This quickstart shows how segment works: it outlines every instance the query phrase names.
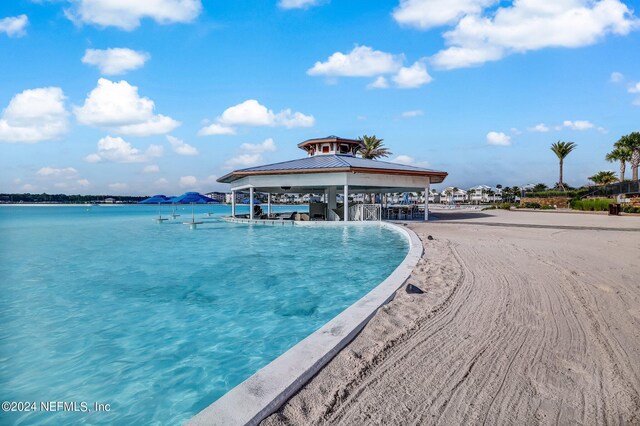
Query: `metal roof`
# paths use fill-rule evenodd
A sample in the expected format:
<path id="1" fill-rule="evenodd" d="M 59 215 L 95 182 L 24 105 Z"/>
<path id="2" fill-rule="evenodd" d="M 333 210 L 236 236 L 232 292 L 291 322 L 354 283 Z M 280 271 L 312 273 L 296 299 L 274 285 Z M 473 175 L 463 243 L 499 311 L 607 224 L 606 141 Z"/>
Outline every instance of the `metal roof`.
<path id="1" fill-rule="evenodd" d="M 431 175 L 442 175 L 443 179 L 447 174 L 446 172 L 395 163 L 360 158 L 347 155 L 329 154 L 327 155 L 318 155 L 295 160 L 242 169 L 234 171 L 218 179 L 218 182 L 229 183 L 234 181 L 246 175 L 265 174 L 277 174 L 277 172 L 298 173 L 305 173 L 306 171 L 321 172 L 356 170 L 361 169 L 373 170 L 382 172 L 386 171 L 399 173 L 406 172 L 408 174 Z"/>

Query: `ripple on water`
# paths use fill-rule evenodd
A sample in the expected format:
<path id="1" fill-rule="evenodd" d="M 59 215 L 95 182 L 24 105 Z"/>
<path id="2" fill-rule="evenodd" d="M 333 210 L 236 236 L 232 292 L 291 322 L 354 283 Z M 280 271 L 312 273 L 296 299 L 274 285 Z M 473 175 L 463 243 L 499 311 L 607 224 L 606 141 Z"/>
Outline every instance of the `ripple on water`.
<path id="1" fill-rule="evenodd" d="M 222 223 L 216 217 L 225 212 L 226 206 L 214 206 L 214 218 L 193 232 L 176 220 L 159 226 L 149 219 L 158 213 L 158 207 L 121 206 L 89 209 L 74 207 L 0 207 L 0 267 L 1 281 L 0 315 L 4 322 L 0 332 L 0 390 L 3 400 L 82 401 L 109 403 L 113 409 L 107 413 L 14 413 L 4 416 L 9 423 L 34 424 L 124 424 L 133 423 L 178 424 L 183 422 L 315 330 L 377 285 L 401 262 L 407 251 L 407 243 L 397 233 L 376 227 L 325 228 L 248 226 Z M 213 208 L 196 206 L 196 217 Z"/>

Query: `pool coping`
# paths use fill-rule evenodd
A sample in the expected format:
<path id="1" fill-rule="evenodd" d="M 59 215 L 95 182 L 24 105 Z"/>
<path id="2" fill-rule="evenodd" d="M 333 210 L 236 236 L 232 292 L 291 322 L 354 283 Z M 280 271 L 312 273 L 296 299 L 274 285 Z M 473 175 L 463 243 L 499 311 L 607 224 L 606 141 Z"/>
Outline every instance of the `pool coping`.
<path id="1" fill-rule="evenodd" d="M 392 300 L 395 293 L 407 280 L 423 254 L 423 245 L 418 236 L 408 228 L 386 222 L 347 222 L 348 225 L 382 226 L 393 230 L 403 235 L 409 241 L 409 250 L 404 259 L 388 277 L 363 297 L 347 308 L 316 331 L 305 338 L 190 419 L 185 425 L 191 426 L 210 425 L 256 425 L 279 408 L 329 362 L 340 351 L 352 341 L 374 315 L 380 307 Z M 293 222 L 297 225 L 306 226 L 316 224 L 345 226 L 345 222 Z"/>

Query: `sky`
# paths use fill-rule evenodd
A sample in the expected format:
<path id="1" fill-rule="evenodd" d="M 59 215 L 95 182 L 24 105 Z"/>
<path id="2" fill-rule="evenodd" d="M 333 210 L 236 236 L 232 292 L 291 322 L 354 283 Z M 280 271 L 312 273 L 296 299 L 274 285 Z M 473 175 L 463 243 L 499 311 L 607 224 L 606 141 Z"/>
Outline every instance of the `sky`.
<path id="1" fill-rule="evenodd" d="M 5 0 L 0 2 L 0 192 L 132 195 L 179 194 L 191 190 L 205 192 L 229 189 L 215 179 L 235 169 L 305 157 L 296 145 L 303 140 L 331 135 L 350 138 L 376 134 L 394 154 L 386 160 L 449 172 L 443 186 L 467 188 L 478 184 L 511 186 L 542 182 L 552 186 L 557 182 L 558 162 L 549 145 L 559 140 L 576 142 L 578 146 L 565 161 L 565 181 L 574 187 L 588 183 L 588 177 L 601 170 L 619 170 L 603 158 L 620 136 L 640 130 L 640 1 L 632 0 L 181 0 Z"/>

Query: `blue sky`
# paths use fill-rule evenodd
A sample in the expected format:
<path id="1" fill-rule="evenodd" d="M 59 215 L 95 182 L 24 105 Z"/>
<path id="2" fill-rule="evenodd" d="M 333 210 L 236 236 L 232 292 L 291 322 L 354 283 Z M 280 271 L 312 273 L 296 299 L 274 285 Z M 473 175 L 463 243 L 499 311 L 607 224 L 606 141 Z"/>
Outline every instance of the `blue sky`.
<path id="1" fill-rule="evenodd" d="M 617 165 L 604 162 L 604 155 L 620 136 L 640 129 L 640 4 L 626 0 L 520 0 L 515 2 L 487 0 L 274 0 L 250 1 L 153 0 L 142 2 L 115 0 L 16 0 L 0 2 L 0 109 L 0 192 L 108 194 L 178 194 L 188 190 L 206 191 L 226 189 L 214 180 L 233 169 L 303 157 L 295 145 L 302 140 L 335 134 L 346 138 L 375 133 L 392 150 L 391 160 L 450 172 L 445 184 L 464 188 L 479 184 L 512 186 L 540 182 L 552 185 L 557 181 L 557 161 L 548 146 L 558 140 L 576 141 L 578 148 L 566 160 L 565 181 L 580 186 L 597 170 L 617 170 Z"/>

